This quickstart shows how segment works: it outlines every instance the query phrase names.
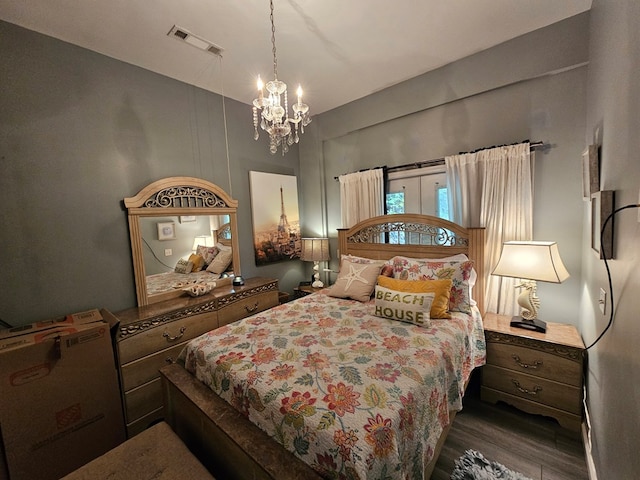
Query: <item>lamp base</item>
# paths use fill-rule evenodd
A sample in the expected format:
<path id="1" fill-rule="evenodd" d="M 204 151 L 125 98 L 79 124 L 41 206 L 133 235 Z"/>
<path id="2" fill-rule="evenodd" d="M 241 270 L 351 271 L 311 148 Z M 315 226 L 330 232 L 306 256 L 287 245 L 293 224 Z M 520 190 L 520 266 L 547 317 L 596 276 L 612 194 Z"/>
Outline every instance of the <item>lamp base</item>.
<path id="1" fill-rule="evenodd" d="M 510 322 L 510 326 L 544 333 L 546 332 L 546 322 L 539 319 L 528 320 L 520 316 L 514 316 Z"/>

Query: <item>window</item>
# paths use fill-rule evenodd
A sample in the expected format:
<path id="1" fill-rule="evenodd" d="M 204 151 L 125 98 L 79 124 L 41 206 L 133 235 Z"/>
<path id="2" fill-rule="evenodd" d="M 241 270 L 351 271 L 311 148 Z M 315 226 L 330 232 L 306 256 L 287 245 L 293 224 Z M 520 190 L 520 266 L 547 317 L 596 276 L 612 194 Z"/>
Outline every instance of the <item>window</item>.
<path id="1" fill-rule="evenodd" d="M 386 206 L 388 214 L 401 213 L 417 213 L 436 216 L 450 221 L 446 175 L 443 165 L 395 172 L 390 172 L 387 187 Z"/>

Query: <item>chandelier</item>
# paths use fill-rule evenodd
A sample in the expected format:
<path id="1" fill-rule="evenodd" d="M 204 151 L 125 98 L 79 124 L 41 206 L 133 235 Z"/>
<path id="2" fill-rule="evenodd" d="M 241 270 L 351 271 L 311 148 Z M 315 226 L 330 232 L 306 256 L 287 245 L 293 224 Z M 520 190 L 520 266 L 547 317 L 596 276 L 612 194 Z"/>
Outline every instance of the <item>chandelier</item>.
<path id="1" fill-rule="evenodd" d="M 269 135 L 270 143 L 269 149 L 271 154 L 275 154 L 280 146 L 283 155 L 289 150 L 289 146 L 299 142 L 299 133 L 304 133 L 304 129 L 311 121 L 308 105 L 302 103 L 302 89 L 298 85 L 297 94 L 297 102 L 292 105 L 293 116 L 289 117 L 288 106 L 287 85 L 278 79 L 276 50 L 273 0 L 270 0 L 270 17 L 272 34 L 271 38 L 273 57 L 274 80 L 268 82 L 264 85 L 259 75 L 257 84 L 258 90 L 258 97 L 253 100 L 253 113 L 254 139 L 259 140 L 258 124 Z M 263 90 L 266 86 L 267 95 L 266 97 Z"/>

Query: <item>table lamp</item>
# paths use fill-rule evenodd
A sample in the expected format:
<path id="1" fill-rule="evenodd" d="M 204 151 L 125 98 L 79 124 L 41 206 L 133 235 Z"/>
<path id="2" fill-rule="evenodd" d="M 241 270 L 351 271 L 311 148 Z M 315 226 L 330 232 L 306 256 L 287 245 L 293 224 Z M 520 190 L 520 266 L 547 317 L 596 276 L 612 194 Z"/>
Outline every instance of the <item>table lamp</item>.
<path id="1" fill-rule="evenodd" d="M 330 259 L 329 246 L 329 238 L 302 238 L 302 250 L 300 258 L 304 261 L 314 261 L 312 287 L 317 288 L 321 288 L 325 285 L 319 280 L 319 261 L 326 261 Z"/>
<path id="2" fill-rule="evenodd" d="M 510 326 L 542 332 L 546 332 L 546 322 L 536 318 L 540 307 L 540 301 L 537 295 L 537 286 L 536 281 L 541 281 L 553 283 L 561 283 L 570 276 L 560 257 L 556 242 L 530 241 L 511 241 L 503 243 L 503 247 L 499 261 L 492 273 L 494 275 L 516 278 L 523 280 L 515 287 L 523 289 L 516 301 L 522 309 L 521 316 L 514 316 L 510 322 Z"/>

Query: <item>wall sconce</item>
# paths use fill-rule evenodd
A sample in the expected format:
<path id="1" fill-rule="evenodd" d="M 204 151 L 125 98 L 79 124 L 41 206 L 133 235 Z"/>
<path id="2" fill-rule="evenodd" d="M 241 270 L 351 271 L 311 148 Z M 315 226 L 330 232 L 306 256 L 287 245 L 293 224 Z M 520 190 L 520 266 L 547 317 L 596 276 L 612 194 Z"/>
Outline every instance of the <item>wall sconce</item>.
<path id="1" fill-rule="evenodd" d="M 492 274 L 502 276 L 524 279 L 516 288 L 524 288 L 517 301 L 522 309 L 521 316 L 514 316 L 510 322 L 511 326 L 542 332 L 546 332 L 546 323 L 536 317 L 540 306 L 540 301 L 537 296 L 537 288 L 536 281 L 541 281 L 553 283 L 560 283 L 568 278 L 569 274 L 561 260 L 556 242 L 513 241 L 504 243 L 500 259 Z"/>
<path id="2" fill-rule="evenodd" d="M 312 287 L 317 288 L 321 288 L 325 285 L 319 280 L 319 261 L 327 261 L 330 259 L 329 244 L 329 238 L 301 238 L 302 246 L 302 250 L 300 259 L 304 261 L 313 261 L 314 263 L 313 272 L 314 270 Z"/>

